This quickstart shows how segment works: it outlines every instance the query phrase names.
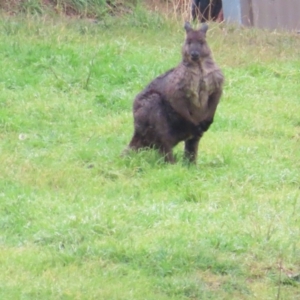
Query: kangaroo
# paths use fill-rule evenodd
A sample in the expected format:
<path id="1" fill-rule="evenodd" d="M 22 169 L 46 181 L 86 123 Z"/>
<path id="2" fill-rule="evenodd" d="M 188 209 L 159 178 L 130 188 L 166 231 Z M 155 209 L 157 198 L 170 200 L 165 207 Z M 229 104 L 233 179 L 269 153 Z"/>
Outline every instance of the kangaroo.
<path id="1" fill-rule="evenodd" d="M 203 24 L 200 29 L 194 30 L 189 22 L 186 22 L 184 26 L 186 33 L 186 37 L 182 49 L 182 60 L 177 67 L 170 70 L 156 78 L 145 87 L 136 97 L 133 104 L 134 128 L 134 133 L 127 149 L 138 150 L 142 148 L 156 148 L 164 157 L 166 162 L 174 163 L 175 161 L 172 150 L 179 142 L 184 141 L 185 145 L 184 154 L 185 158 L 190 162 L 196 162 L 199 142 L 205 131 L 208 130 L 213 121 L 217 106 L 221 97 L 224 78 L 221 71 L 212 58 L 211 51 L 206 41 L 207 24 Z"/>

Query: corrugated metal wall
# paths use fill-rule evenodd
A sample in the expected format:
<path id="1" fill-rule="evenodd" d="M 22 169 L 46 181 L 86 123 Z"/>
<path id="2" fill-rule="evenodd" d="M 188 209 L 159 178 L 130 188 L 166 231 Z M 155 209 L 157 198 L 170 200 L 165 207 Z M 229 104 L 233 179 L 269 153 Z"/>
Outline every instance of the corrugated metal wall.
<path id="1" fill-rule="evenodd" d="M 277 29 L 277 28 L 295 30 L 300 30 L 300 0 L 252 0 L 253 21 L 253 25 L 260 28 Z"/>
<path id="2" fill-rule="evenodd" d="M 300 0 L 223 0 L 223 4 L 224 16 L 226 20 L 236 22 L 248 26 L 252 26 L 274 30 L 277 29 L 300 30 Z"/>

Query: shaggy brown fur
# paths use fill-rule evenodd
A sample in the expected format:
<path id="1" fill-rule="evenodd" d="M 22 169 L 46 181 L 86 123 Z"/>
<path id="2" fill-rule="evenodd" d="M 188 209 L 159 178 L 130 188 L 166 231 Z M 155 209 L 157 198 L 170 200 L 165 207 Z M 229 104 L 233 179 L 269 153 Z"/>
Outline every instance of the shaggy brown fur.
<path id="1" fill-rule="evenodd" d="M 186 35 L 186 39 L 182 49 L 182 61 L 177 67 L 168 71 L 155 79 L 141 92 L 135 98 L 133 107 L 134 121 L 134 134 L 128 148 L 136 150 L 149 147 L 158 149 L 164 156 L 166 161 L 172 163 L 175 161 L 171 149 L 181 141 L 185 141 L 185 157 L 193 163 L 196 159 L 198 148 L 198 144 L 203 134 L 209 127 L 213 121 L 214 115 L 222 93 L 223 77 L 222 72 L 214 62 L 212 58 L 211 53 L 206 41 L 206 33 L 208 28 L 206 24 L 202 25 L 202 28 L 198 30 L 193 30 L 190 24 L 186 21 L 185 25 Z"/>

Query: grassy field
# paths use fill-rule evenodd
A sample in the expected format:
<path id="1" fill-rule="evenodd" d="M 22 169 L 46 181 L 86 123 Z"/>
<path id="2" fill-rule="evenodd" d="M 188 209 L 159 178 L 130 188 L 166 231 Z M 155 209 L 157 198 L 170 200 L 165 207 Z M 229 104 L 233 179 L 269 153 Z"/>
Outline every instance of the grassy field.
<path id="1" fill-rule="evenodd" d="M 97 24 L 87 20 L 39 17 L 2 17 L 0 23 L 0 89 L 0 299 L 132 299 L 136 300 L 195 299 L 299 299 L 300 241 L 300 37 L 296 35 L 214 25 L 209 28 L 208 39 L 216 60 L 226 75 L 224 94 L 213 125 L 201 141 L 197 166 L 186 166 L 182 160 L 182 144 L 175 149 L 178 164 L 166 165 L 154 151 L 146 151 L 120 158 L 133 133 L 132 102 L 134 97 L 150 80 L 179 63 L 184 33 L 181 23 L 165 20 L 157 15 L 140 10 L 127 17 L 113 19 L 107 18 Z"/>

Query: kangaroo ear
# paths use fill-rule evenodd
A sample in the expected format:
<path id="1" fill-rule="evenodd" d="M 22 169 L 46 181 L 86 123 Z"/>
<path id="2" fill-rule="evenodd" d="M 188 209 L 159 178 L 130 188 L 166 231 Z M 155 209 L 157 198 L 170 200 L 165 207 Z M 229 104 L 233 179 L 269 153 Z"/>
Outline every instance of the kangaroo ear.
<path id="1" fill-rule="evenodd" d="M 185 28 L 186 32 L 190 32 L 188 31 L 192 30 L 191 24 L 187 21 L 186 21 L 184 25 L 184 30 Z"/>
<path id="2" fill-rule="evenodd" d="M 208 29 L 208 25 L 205 23 L 203 23 L 202 27 L 200 28 L 200 32 L 201 30 L 206 36 L 206 33 Z"/>

